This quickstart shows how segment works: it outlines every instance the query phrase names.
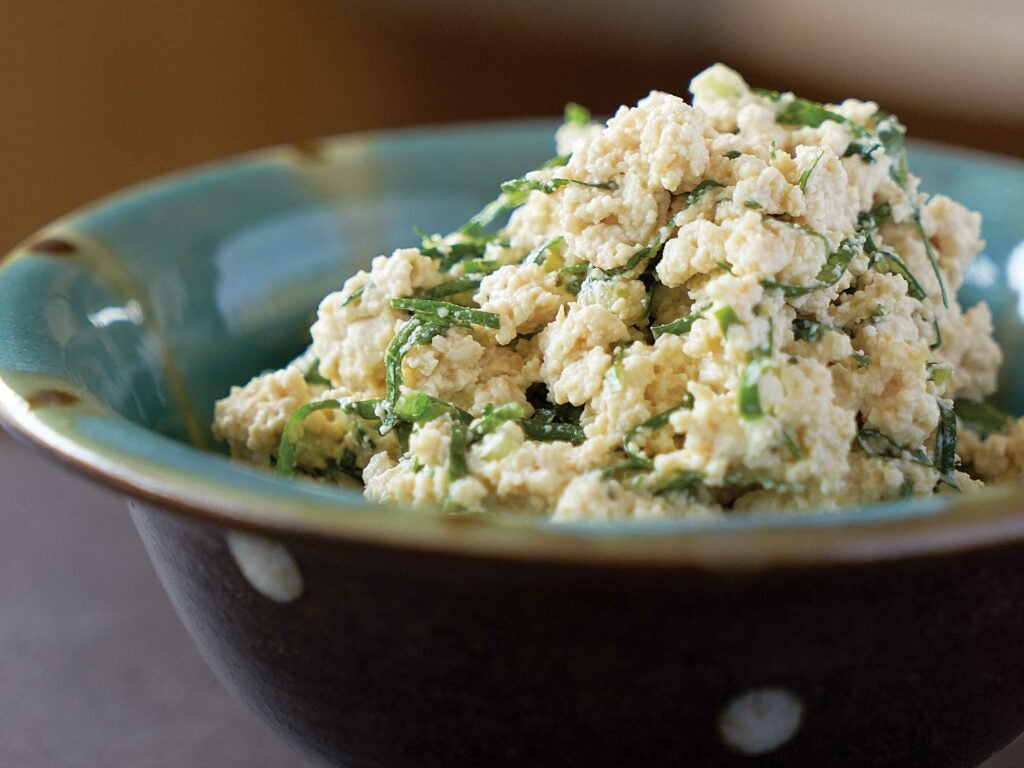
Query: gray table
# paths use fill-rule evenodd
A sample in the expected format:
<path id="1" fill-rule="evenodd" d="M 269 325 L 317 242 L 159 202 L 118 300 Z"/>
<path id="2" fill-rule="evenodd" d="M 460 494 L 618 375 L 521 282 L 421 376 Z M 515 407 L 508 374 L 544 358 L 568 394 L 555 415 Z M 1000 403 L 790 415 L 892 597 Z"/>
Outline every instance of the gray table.
<path id="1" fill-rule="evenodd" d="M 274 736 L 222 689 L 205 665 L 177 619 L 152 570 L 120 498 L 65 471 L 0 434 L 0 765 L 4 768 L 244 768 L 309 768 L 309 764 Z M 1024 764 L 1024 742 L 986 764 L 985 768 L 1018 768 Z"/>

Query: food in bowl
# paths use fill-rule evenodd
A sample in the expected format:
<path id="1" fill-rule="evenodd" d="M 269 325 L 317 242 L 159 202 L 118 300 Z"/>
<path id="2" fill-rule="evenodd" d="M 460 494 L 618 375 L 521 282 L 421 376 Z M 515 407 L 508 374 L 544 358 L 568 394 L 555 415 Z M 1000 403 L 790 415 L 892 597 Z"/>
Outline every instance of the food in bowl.
<path id="1" fill-rule="evenodd" d="M 510 509 L 566 520 L 681 516 L 694 518 L 788 510 L 815 511 L 937 493 L 960 493 L 1019 476 L 1024 465 L 1024 427 L 988 404 L 1002 359 L 984 303 L 963 311 L 956 299 L 966 266 L 981 249 L 980 216 L 942 195 L 925 196 L 907 165 L 902 124 L 875 104 L 852 99 L 828 106 L 787 94 L 752 88 L 732 69 L 716 64 L 691 81 L 692 102 L 657 91 L 600 125 L 573 104 L 556 136 L 558 155 L 541 167 L 502 185 L 500 195 L 458 230 L 445 236 L 420 232 L 421 244 L 379 257 L 321 302 L 308 351 L 283 369 L 259 375 L 217 403 L 213 431 L 239 459 L 328 482 L 360 481 L 371 500 L 463 511 Z"/>

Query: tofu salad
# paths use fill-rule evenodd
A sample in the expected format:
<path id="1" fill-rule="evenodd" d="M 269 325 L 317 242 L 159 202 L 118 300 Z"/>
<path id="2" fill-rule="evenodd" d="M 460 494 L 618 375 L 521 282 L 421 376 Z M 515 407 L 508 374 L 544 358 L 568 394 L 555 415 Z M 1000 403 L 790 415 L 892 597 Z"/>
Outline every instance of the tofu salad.
<path id="1" fill-rule="evenodd" d="M 496 199 L 450 235 L 417 232 L 421 244 L 376 259 L 321 302 L 309 350 L 285 368 L 258 376 L 217 403 L 213 431 L 239 459 L 325 482 L 359 482 L 371 500 L 464 512 L 510 510 L 568 520 L 747 514 L 784 510 L 817 511 L 913 496 L 969 492 L 988 482 L 1018 478 L 1024 467 L 1024 427 L 988 404 L 1002 359 L 984 303 L 963 311 L 956 301 L 965 268 L 981 248 L 980 216 L 945 196 L 925 196 L 907 165 L 902 124 L 874 103 L 850 99 L 833 106 L 750 86 L 735 71 L 717 64 L 691 81 L 692 103 L 657 91 L 600 124 L 573 103 L 556 135 L 557 155 L 541 167 L 503 184 Z"/>

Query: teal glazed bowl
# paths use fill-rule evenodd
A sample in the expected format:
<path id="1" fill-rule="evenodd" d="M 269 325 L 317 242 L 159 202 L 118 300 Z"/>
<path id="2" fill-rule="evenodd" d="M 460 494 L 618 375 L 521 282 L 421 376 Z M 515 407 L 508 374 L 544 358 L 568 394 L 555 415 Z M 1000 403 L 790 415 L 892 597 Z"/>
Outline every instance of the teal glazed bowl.
<path id="1" fill-rule="evenodd" d="M 551 122 L 517 122 L 424 129 L 343 138 L 261 152 L 137 187 L 59 221 L 24 242 L 0 264 L 0 412 L 9 431 L 123 493 L 157 570 L 190 633 L 223 683 L 308 754 L 335 766 L 857 766 L 974 767 L 1024 729 L 1024 490 L 1005 488 L 964 499 L 929 499 L 809 517 L 733 518 L 712 525 L 680 522 L 559 525 L 510 517 L 481 520 L 373 506 L 356 491 L 285 479 L 231 461 L 211 443 L 208 427 L 215 399 L 260 370 L 281 364 L 301 350 L 318 300 L 374 255 L 410 242 L 412 225 L 446 232 L 491 198 L 497 184 L 551 155 Z M 960 294 L 967 305 L 984 297 L 991 304 L 1006 355 L 1003 406 L 1024 413 L 1024 168 L 1016 161 L 917 144 L 910 157 L 927 190 L 941 191 L 984 213 L 987 247 Z"/>

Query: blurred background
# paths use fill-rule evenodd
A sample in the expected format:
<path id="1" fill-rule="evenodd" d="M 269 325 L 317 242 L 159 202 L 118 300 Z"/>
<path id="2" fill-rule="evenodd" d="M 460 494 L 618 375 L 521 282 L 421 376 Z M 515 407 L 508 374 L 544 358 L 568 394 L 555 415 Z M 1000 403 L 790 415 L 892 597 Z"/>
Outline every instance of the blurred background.
<path id="1" fill-rule="evenodd" d="M 141 0 L 129 3 L 118 0 L 1 0 L 4 55 L 0 70 L 0 145 L 4 153 L 0 191 L 0 251 L 67 210 L 130 183 L 174 169 L 256 147 L 339 132 L 440 121 L 558 114 L 567 98 L 579 101 L 601 114 L 657 88 L 684 94 L 691 75 L 718 59 L 741 70 L 750 82 L 823 100 L 855 96 L 873 98 L 902 117 L 912 135 L 1024 157 L 1024 7 L 1019 0 L 905 0 L 733 1 L 711 3 L 641 0 L 620 4 L 597 0 L 486 2 L 482 0 L 374 0 L 368 3 L 339 0 Z"/>

